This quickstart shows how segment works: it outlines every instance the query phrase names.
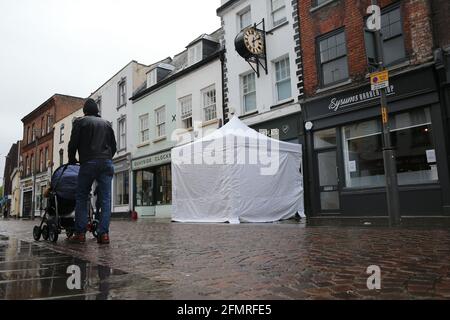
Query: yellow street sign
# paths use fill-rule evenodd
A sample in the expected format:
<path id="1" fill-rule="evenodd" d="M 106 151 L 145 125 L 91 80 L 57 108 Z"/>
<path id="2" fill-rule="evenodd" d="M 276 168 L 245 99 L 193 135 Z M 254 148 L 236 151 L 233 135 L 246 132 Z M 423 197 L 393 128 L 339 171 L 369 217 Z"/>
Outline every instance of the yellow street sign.
<path id="1" fill-rule="evenodd" d="M 372 91 L 381 89 L 389 87 L 389 75 L 388 70 L 378 72 L 370 74 L 371 84 L 371 89 Z"/>

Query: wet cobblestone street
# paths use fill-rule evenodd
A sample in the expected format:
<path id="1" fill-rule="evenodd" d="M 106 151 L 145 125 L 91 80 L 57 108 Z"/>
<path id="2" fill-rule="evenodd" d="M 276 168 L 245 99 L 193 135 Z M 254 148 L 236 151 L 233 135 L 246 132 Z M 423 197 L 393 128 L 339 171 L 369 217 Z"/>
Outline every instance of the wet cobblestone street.
<path id="1" fill-rule="evenodd" d="M 42 241 L 36 243 L 32 237 L 32 228 L 39 221 L 0 220 L 0 299 L 59 298 L 90 299 L 307 299 L 450 299 L 450 229 L 446 227 L 423 227 L 391 228 L 372 226 L 335 227 L 309 226 L 303 223 L 249 224 L 234 225 L 222 224 L 180 224 L 154 220 L 124 221 L 112 221 L 110 246 L 100 246 L 90 237 L 85 245 L 68 244 L 63 237 L 55 244 Z M 81 266 L 83 285 L 81 290 L 69 291 L 66 286 L 66 268 L 73 264 Z M 366 270 L 371 264 L 381 267 L 381 290 L 368 290 L 366 283 L 368 276 Z"/>

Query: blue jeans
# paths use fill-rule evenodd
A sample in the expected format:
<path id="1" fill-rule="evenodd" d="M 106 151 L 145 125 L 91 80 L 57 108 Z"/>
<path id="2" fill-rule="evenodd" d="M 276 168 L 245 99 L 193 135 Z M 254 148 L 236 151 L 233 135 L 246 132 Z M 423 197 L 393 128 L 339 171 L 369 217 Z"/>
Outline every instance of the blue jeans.
<path id="1" fill-rule="evenodd" d="M 86 233 L 88 220 L 88 216 L 89 196 L 91 192 L 93 182 L 96 181 L 99 187 L 99 192 L 101 195 L 101 215 L 98 228 L 97 230 L 99 235 L 109 233 L 109 228 L 111 213 L 111 204 L 112 182 L 114 171 L 112 160 L 98 159 L 94 160 L 91 160 L 81 164 L 79 173 L 76 199 L 75 222 L 75 233 Z"/>

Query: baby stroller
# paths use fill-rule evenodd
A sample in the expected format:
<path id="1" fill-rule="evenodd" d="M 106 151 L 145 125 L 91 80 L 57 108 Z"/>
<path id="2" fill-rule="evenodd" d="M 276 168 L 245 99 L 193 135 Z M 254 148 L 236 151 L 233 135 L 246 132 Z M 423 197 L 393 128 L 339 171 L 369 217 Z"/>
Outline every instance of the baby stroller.
<path id="1" fill-rule="evenodd" d="M 36 241 L 39 241 L 41 237 L 46 241 L 57 242 L 59 234 L 64 230 L 68 239 L 74 234 L 75 222 L 75 215 L 76 195 L 77 183 L 80 166 L 67 164 L 57 169 L 52 176 L 48 204 L 39 226 L 35 226 L 33 230 L 33 236 Z M 88 209 L 89 213 L 88 218 L 88 230 L 96 237 L 98 236 L 97 231 L 98 221 L 95 216 L 90 195 L 89 200 Z"/>

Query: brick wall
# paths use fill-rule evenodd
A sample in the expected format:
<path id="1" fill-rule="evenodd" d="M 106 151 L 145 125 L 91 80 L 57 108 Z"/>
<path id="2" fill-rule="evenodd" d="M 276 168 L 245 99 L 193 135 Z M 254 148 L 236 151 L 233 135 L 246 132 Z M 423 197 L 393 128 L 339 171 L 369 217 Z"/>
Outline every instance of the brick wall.
<path id="1" fill-rule="evenodd" d="M 446 48 L 450 46 L 450 34 L 449 30 L 450 12 L 450 0 L 431 0 L 432 12 L 433 23 L 435 39 L 436 43 L 436 47 Z"/>
<path id="2" fill-rule="evenodd" d="M 305 96 L 314 96 L 319 86 L 319 81 L 316 57 L 316 38 L 339 28 L 345 28 L 347 44 L 347 52 L 349 72 L 353 84 L 364 81 L 368 73 L 364 37 L 364 20 L 366 9 L 371 4 L 371 0 L 336 0 L 321 8 L 311 11 L 312 0 L 299 0 L 300 31 L 303 57 Z M 406 54 L 410 61 L 410 65 L 416 65 L 432 59 L 433 41 L 431 19 L 431 8 L 428 0 L 406 0 L 400 1 L 384 0 L 378 2 L 382 9 L 392 4 L 400 2 L 403 24 L 403 28 Z"/>

